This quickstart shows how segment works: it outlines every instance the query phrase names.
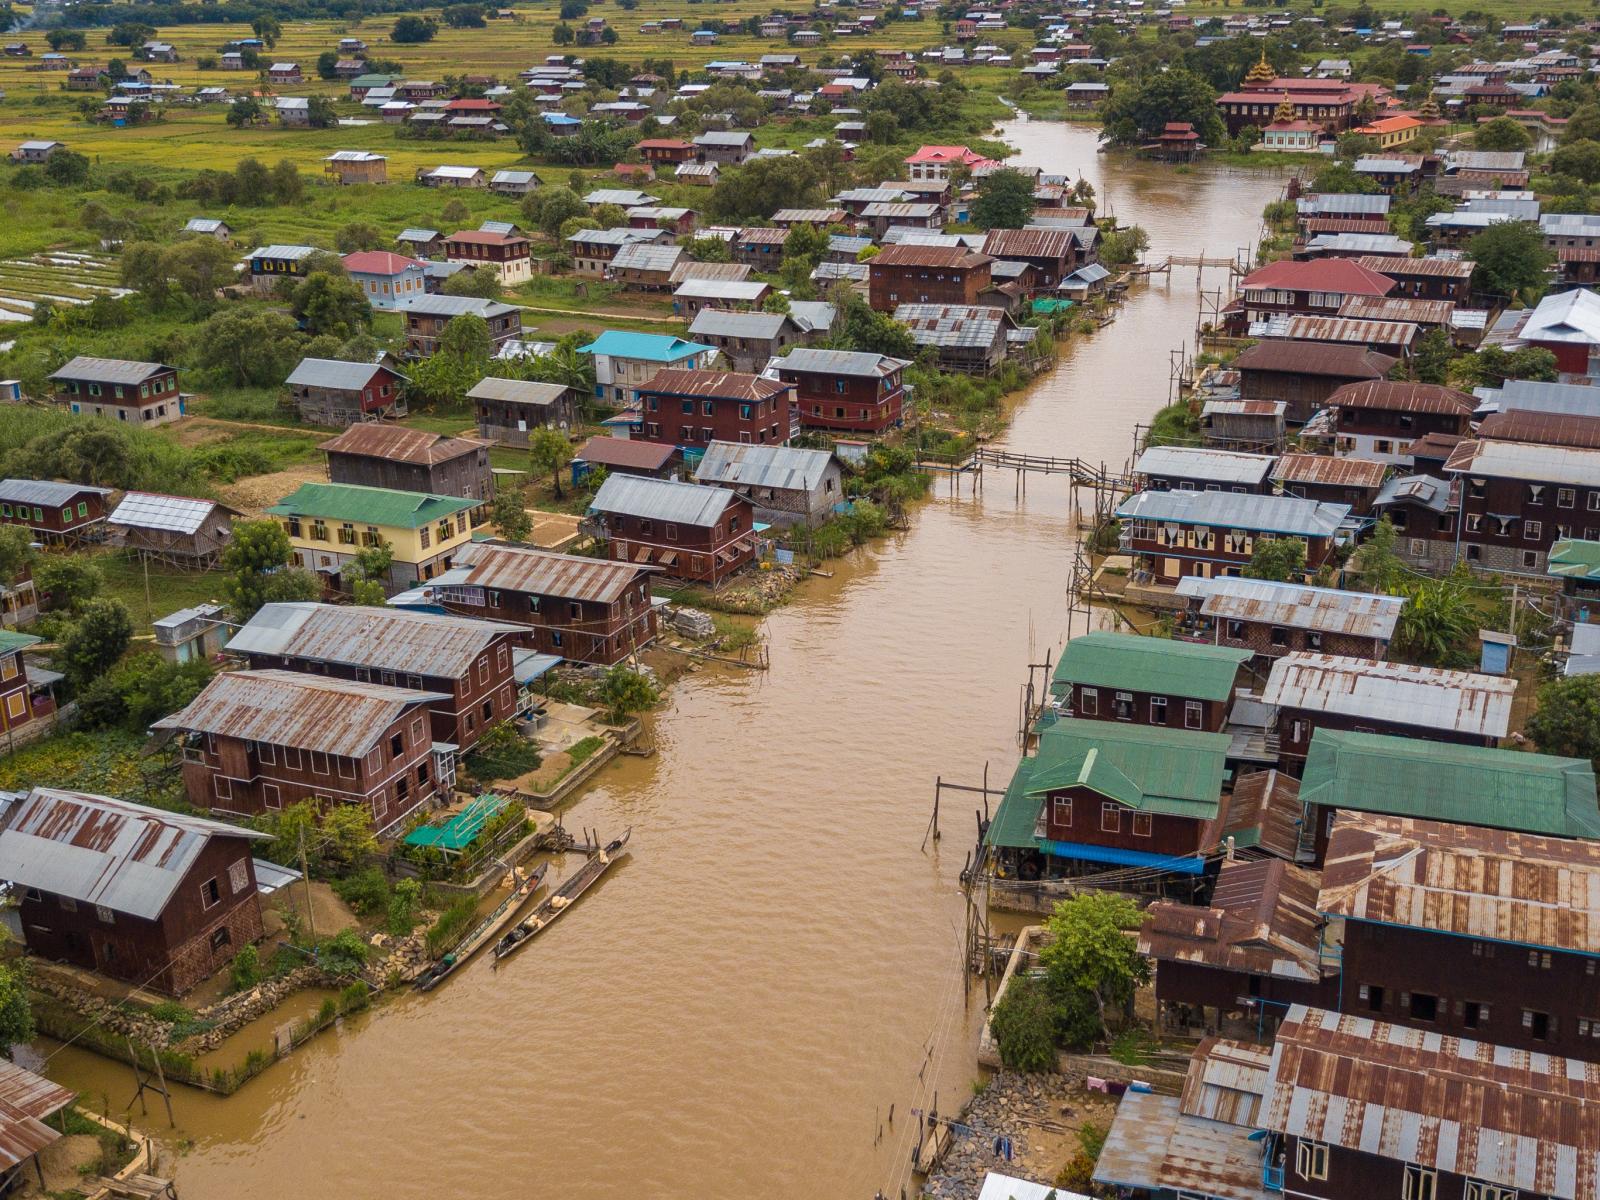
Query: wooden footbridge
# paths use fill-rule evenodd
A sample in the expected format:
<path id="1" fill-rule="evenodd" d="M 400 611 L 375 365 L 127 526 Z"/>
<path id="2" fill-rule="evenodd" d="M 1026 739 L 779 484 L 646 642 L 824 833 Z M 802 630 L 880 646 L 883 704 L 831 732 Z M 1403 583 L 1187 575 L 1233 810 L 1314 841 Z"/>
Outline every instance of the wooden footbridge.
<path id="1" fill-rule="evenodd" d="M 1130 278 L 1144 278 L 1159 274 L 1170 276 L 1174 267 L 1195 268 L 1198 274 L 1210 268 L 1224 269 L 1234 276 L 1241 276 L 1248 273 L 1250 268 L 1247 256 L 1241 251 L 1231 257 L 1209 256 L 1203 252 L 1197 255 L 1173 254 L 1157 262 L 1141 263 L 1128 267 L 1127 274 Z"/>
<path id="2" fill-rule="evenodd" d="M 961 478 L 971 478 L 974 494 L 982 490 L 986 472 L 997 469 L 1013 471 L 1017 493 L 1025 496 L 1027 475 L 1066 476 L 1075 494 L 1079 488 L 1090 490 L 1094 497 L 1093 509 L 1097 520 L 1103 520 L 1115 507 L 1118 499 L 1139 490 L 1128 468 L 1115 470 L 1102 463 L 1095 463 L 1076 457 L 1062 457 L 1031 454 L 997 447 L 980 447 L 964 460 L 920 460 L 915 464 L 917 469 L 936 476 L 943 475 L 950 478 L 952 495 L 959 491 Z"/>

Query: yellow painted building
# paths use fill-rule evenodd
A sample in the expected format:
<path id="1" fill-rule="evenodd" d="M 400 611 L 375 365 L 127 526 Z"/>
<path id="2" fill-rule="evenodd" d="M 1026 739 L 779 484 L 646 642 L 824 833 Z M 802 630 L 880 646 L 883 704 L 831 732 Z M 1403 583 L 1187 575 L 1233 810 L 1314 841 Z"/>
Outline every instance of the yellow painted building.
<path id="1" fill-rule="evenodd" d="M 294 550 L 296 565 L 325 575 L 337 574 L 365 548 L 387 543 L 394 558 L 384 586 L 391 594 L 430 580 L 450 568 L 454 554 L 472 539 L 471 511 L 480 502 L 470 499 L 347 484 L 307 483 L 266 511 L 285 527 Z"/>
<path id="2" fill-rule="evenodd" d="M 1399 115 L 1380 119 L 1353 129 L 1354 134 L 1373 139 L 1381 150 L 1392 150 L 1409 144 L 1417 137 L 1424 125 L 1418 118 L 1407 115 Z"/>

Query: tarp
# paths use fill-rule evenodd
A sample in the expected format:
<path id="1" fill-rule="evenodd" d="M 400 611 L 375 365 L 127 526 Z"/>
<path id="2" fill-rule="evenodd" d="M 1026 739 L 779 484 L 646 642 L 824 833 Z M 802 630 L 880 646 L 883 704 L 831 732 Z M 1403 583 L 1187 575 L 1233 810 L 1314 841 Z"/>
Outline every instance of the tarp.
<path id="1" fill-rule="evenodd" d="M 1048 854 L 1058 857 L 1069 858 L 1085 861 L 1110 863 L 1124 866 L 1154 868 L 1183 874 L 1202 874 L 1206 861 L 1197 857 L 1171 856 L 1085 844 L 1063 842 L 1041 839 L 1038 846 Z"/>
<path id="2" fill-rule="evenodd" d="M 442 826 L 423 826 L 411 832 L 404 840 L 406 844 L 416 846 L 432 846 L 445 851 L 459 852 L 474 841 L 486 823 L 510 803 L 510 797 L 488 794 L 477 798 Z"/>

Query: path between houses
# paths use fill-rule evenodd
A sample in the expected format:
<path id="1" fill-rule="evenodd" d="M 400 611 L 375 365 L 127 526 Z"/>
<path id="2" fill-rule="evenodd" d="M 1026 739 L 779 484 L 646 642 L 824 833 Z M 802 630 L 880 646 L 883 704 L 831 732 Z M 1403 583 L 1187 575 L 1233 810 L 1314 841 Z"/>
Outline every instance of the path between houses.
<path id="1" fill-rule="evenodd" d="M 587 317 L 625 321 L 632 321 L 662 324 L 681 324 L 684 320 L 678 316 L 669 316 L 665 317 L 640 314 L 627 314 L 594 310 L 573 310 L 541 307 L 523 304 L 516 304 L 520 309 L 538 313 L 580 319 Z"/>

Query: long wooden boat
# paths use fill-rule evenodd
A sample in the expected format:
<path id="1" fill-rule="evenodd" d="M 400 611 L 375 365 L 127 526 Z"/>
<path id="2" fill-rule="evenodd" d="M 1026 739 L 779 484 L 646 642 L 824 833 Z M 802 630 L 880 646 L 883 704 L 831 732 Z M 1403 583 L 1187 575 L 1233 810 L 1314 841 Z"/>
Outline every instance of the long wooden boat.
<path id="1" fill-rule="evenodd" d="M 509 895 L 466 934 L 456 946 L 415 979 L 414 986 L 420 991 L 426 992 L 436 987 L 461 966 L 478 950 L 502 932 L 507 924 L 516 917 L 522 907 L 540 887 L 548 869 L 548 863 L 540 863 L 529 876 L 516 886 Z"/>
<path id="2" fill-rule="evenodd" d="M 504 934 L 495 945 L 494 954 L 497 961 L 508 956 L 525 945 L 562 915 L 591 886 L 613 865 L 631 836 L 630 826 L 622 835 L 591 854 L 582 867 L 565 881 L 530 914 Z"/>

